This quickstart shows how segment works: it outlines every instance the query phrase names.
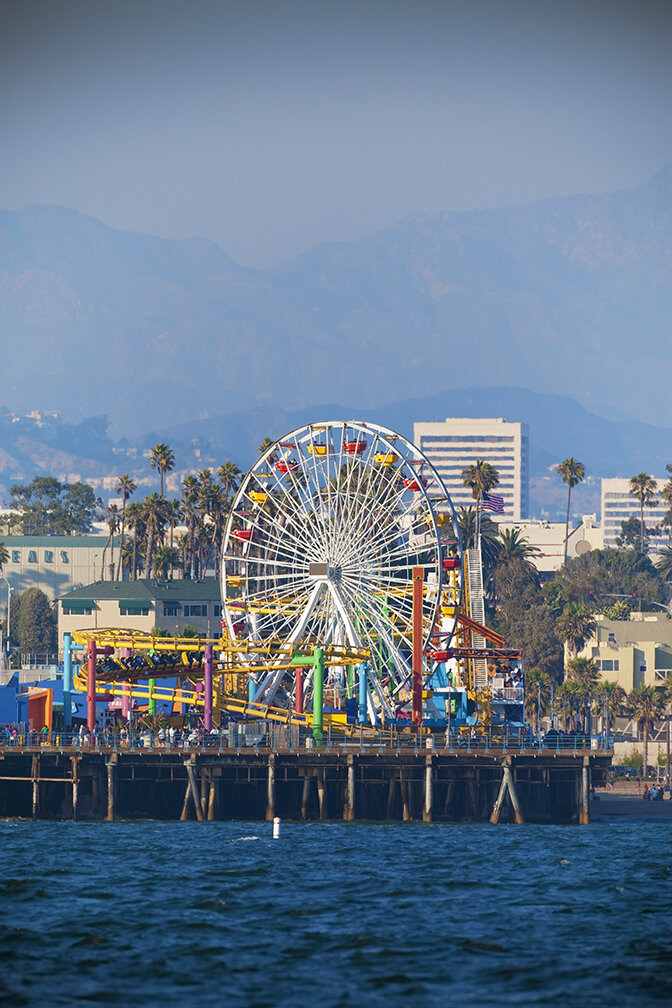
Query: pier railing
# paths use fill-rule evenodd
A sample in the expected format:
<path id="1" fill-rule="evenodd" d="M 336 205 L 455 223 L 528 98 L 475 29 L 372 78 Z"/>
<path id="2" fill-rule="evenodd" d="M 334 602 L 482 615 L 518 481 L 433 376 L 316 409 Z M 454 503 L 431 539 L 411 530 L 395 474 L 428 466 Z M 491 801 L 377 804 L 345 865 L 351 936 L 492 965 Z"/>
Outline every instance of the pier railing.
<path id="1" fill-rule="evenodd" d="M 31 731 L 0 727 L 0 749 L 4 751 L 21 750 L 60 750 L 88 752 L 128 752 L 154 754 L 172 752 L 291 751 L 307 751 L 316 747 L 311 731 L 303 726 L 269 724 L 264 726 L 236 725 L 211 733 L 195 730 L 180 732 L 122 731 L 103 730 L 91 734 L 86 731 L 71 732 L 55 730 L 51 732 Z M 353 728 L 347 736 L 340 732 L 324 732 L 321 751 L 355 752 L 393 750 L 435 751 L 440 753 L 543 752 L 613 751 L 613 736 L 553 732 L 545 736 L 536 736 L 529 730 L 510 731 L 505 735 L 495 730 L 471 735 L 458 730 L 433 734 L 420 734 L 406 730 L 386 729 L 375 730 L 363 727 Z"/>

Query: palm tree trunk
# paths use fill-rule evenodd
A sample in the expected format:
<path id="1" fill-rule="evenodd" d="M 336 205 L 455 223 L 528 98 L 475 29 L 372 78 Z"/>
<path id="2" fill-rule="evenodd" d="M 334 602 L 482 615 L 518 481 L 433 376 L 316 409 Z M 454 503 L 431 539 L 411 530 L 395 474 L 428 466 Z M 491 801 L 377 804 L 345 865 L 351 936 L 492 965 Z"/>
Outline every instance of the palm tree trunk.
<path id="1" fill-rule="evenodd" d="M 120 549 L 119 559 L 117 571 L 117 580 L 123 580 L 123 570 L 122 572 L 123 558 L 124 537 L 125 529 L 124 520 L 122 516 L 121 526 Z"/>
<path id="2" fill-rule="evenodd" d="M 644 551 L 644 509 L 643 498 L 640 504 L 640 549 L 643 554 Z"/>
<path id="3" fill-rule="evenodd" d="M 648 763 L 648 720 L 645 718 L 643 726 L 643 777 L 646 779 Z"/>
<path id="4" fill-rule="evenodd" d="M 568 485 L 568 497 L 567 501 L 566 524 L 565 534 L 564 551 L 564 564 L 568 563 L 567 562 L 568 530 L 569 528 L 570 504 L 571 492 L 571 486 Z"/>

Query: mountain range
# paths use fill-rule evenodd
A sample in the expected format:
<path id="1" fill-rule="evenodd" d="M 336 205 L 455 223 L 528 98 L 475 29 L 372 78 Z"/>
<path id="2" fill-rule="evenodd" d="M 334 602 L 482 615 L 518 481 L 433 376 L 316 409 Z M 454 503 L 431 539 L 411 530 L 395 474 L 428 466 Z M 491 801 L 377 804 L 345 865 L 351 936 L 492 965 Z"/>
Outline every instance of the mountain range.
<path id="1" fill-rule="evenodd" d="M 245 471 L 254 462 L 259 444 L 268 436 L 274 439 L 303 424 L 325 420 L 363 419 L 390 427 L 412 440 L 415 421 L 439 421 L 448 416 L 501 416 L 528 424 L 530 441 L 531 514 L 536 517 L 563 518 L 567 491 L 552 467 L 571 454 L 585 463 L 586 480 L 572 492 L 573 516 L 600 511 L 600 477 L 619 476 L 628 477 L 642 470 L 663 477 L 667 462 L 672 462 L 672 430 L 625 419 L 607 419 L 593 414 L 571 398 L 515 388 L 493 388 L 454 388 L 428 398 L 399 401 L 377 408 L 351 407 L 331 402 L 290 412 L 277 406 L 260 406 L 228 414 L 149 430 L 136 440 L 110 438 L 107 419 L 97 416 L 70 425 L 59 418 L 44 415 L 18 418 L 0 409 L 0 493 L 6 501 L 10 484 L 30 480 L 36 474 L 51 474 L 64 481 L 73 478 L 89 479 L 129 472 L 139 482 L 145 480 L 141 493 L 156 488 L 157 478 L 145 456 L 151 446 L 162 441 L 170 446 L 176 458 L 176 471 L 168 479 L 169 492 L 177 492 L 182 475 L 208 467 L 216 468 L 229 458 Z"/>
<path id="2" fill-rule="evenodd" d="M 510 389 L 507 410 L 491 407 L 480 415 L 506 414 L 512 419 L 526 392 L 567 395 L 609 421 L 628 414 L 661 428 L 672 427 L 670 320 L 672 316 L 672 166 L 635 190 L 601 196 L 579 195 L 511 208 L 412 217 L 361 240 L 321 246 L 271 270 L 244 269 L 213 243 L 198 238 L 176 241 L 118 231 L 75 211 L 50 205 L 0 213 L 0 326 L 5 380 L 2 398 L 10 412 L 60 410 L 74 428 L 88 417 L 107 415 L 115 437 L 140 438 L 149 430 L 170 430 L 200 417 L 215 427 L 220 416 L 294 414 L 329 401 L 359 404 L 356 412 L 374 417 L 390 403 L 433 403 L 442 416 L 465 411 L 458 397 L 476 389 Z M 582 424 L 569 453 L 585 455 Z M 556 457 L 546 438 L 536 448 Z M 618 436 L 631 441 L 627 423 Z"/>

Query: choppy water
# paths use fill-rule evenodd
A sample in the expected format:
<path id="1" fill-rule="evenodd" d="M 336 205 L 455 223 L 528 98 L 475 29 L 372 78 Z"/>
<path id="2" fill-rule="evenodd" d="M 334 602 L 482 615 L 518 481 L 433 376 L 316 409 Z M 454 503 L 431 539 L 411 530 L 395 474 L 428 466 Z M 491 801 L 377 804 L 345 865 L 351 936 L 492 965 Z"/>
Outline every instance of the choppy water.
<path id="1" fill-rule="evenodd" d="M 250 1008 L 365 1006 L 527 1005 L 642 1006 L 672 1004 L 671 823 L 630 821 L 579 827 L 455 825 L 283 824 L 281 838 L 273 842 L 269 823 L 0 823 L 0 1005 L 221 1005 Z"/>

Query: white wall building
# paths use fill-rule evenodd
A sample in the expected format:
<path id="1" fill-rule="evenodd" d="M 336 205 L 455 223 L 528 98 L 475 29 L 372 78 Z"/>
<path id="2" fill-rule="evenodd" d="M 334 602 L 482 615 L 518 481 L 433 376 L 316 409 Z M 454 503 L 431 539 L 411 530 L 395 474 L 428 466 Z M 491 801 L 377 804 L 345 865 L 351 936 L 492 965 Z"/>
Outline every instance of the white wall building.
<path id="1" fill-rule="evenodd" d="M 504 520 L 519 521 L 528 516 L 529 498 L 528 428 L 525 423 L 509 422 L 502 418 L 448 418 L 443 422 L 419 422 L 414 424 L 414 442 L 436 468 L 443 481 L 455 507 L 474 505 L 470 490 L 464 486 L 461 476 L 462 470 L 481 459 L 497 468 L 501 482 L 493 492 L 504 498 Z"/>
<path id="2" fill-rule="evenodd" d="M 616 538 L 620 535 L 622 521 L 632 518 L 640 519 L 640 505 L 638 500 L 629 493 L 630 480 L 626 478 L 602 478 L 601 483 L 601 513 L 605 547 L 616 547 Z M 644 522 L 647 529 L 652 529 L 660 524 L 668 509 L 659 493 L 668 481 L 668 477 L 653 477 L 657 483 L 658 491 L 654 498 L 652 506 L 644 508 Z M 670 543 L 669 533 L 665 532 L 649 538 L 649 552 L 654 554 Z"/>
<path id="3" fill-rule="evenodd" d="M 564 563 L 564 549 L 565 523 L 532 519 L 527 521 L 520 522 L 498 521 L 499 532 L 517 529 L 530 546 L 538 549 L 538 554 L 530 557 L 530 561 L 535 565 L 543 580 L 551 579 Z M 583 515 L 582 522 L 573 529 L 570 525 L 567 546 L 567 556 L 571 559 L 591 550 L 603 548 L 602 530 L 596 515 Z"/>

